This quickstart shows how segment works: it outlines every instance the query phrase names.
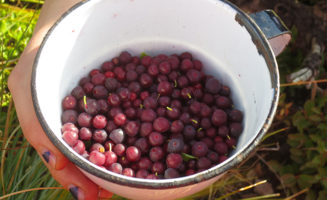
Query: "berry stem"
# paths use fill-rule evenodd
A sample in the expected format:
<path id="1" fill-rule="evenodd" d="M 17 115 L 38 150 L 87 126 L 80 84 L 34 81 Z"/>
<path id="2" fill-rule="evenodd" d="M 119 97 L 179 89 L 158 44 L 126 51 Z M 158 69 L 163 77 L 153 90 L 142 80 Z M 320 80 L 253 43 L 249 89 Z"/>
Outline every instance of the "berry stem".
<path id="1" fill-rule="evenodd" d="M 87 108 L 87 102 L 85 94 L 83 97 L 83 100 L 84 104 L 86 110 Z"/>
<path id="2" fill-rule="evenodd" d="M 192 122 L 196 124 L 198 124 L 198 121 L 194 119 L 191 119 Z"/>
<path id="3" fill-rule="evenodd" d="M 166 109 L 170 111 L 172 111 L 172 108 L 171 108 L 167 106 Z"/>

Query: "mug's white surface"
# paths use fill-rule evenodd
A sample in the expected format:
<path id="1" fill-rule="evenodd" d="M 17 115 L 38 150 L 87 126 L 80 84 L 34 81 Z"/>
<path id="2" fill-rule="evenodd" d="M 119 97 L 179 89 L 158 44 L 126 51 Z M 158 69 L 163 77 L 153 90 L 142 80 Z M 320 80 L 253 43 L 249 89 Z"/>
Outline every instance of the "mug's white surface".
<path id="1" fill-rule="evenodd" d="M 229 159 L 236 159 L 240 151 L 251 143 L 263 125 L 271 108 L 274 92 L 271 81 L 271 76 L 264 58 L 260 55 L 247 30 L 235 20 L 236 11 L 223 2 L 212 0 L 107 0 L 92 0 L 77 8 L 62 20 L 54 29 L 44 45 L 38 61 L 36 80 L 36 88 L 40 109 L 50 128 L 55 131 L 57 137 L 61 140 L 61 101 L 77 84 L 80 78 L 86 75 L 91 69 L 98 68 L 105 61 L 117 55 L 125 49 L 135 56 L 143 52 L 152 55 L 163 53 L 173 54 L 188 51 L 204 63 L 206 73 L 215 75 L 222 83 L 231 86 L 233 100 L 237 108 L 245 112 L 244 125 L 244 130 L 239 140 L 237 148 Z M 157 199 L 171 199 L 176 198 L 194 193 L 202 189 L 219 178 L 218 177 L 188 187 L 192 189 L 184 193 L 188 188 L 157 190 L 151 190 L 151 195 L 148 195 L 148 189 L 134 189 L 111 183 L 82 171 L 102 187 L 120 195 L 130 198 Z M 95 168 L 100 168 L 91 164 Z"/>

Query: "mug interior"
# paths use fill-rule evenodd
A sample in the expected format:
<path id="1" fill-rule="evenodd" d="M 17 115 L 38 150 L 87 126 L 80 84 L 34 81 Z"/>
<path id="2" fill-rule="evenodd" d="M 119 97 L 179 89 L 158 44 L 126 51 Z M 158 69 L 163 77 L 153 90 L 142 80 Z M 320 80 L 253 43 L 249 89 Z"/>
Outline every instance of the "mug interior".
<path id="1" fill-rule="evenodd" d="M 114 179 L 119 182 L 122 178 L 144 186 L 153 187 L 152 181 L 133 179 L 106 171 L 86 160 L 75 152 L 62 140 L 60 128 L 61 128 L 62 99 L 77 85 L 80 78 L 86 76 L 91 69 L 99 68 L 102 63 L 118 55 L 121 51 L 126 50 L 132 54 L 137 56 L 144 52 L 149 55 L 181 53 L 185 51 L 192 53 L 195 58 L 203 62 L 205 73 L 213 75 L 223 84 L 231 87 L 231 95 L 236 108 L 244 112 L 244 130 L 238 141 L 237 146 L 228 160 L 210 169 L 211 175 L 220 173 L 228 168 L 228 163 L 235 159 L 242 159 L 242 154 L 250 147 L 254 145 L 254 141 L 259 142 L 258 134 L 264 132 L 270 122 L 275 109 L 276 96 L 278 96 L 278 72 L 276 68 L 271 69 L 276 66 L 275 60 L 268 61 L 258 49 L 257 44 L 253 42 L 253 34 L 237 20 L 238 10 L 233 6 L 225 1 L 211 0 L 141 0 L 93 0 L 80 3 L 63 16 L 52 28 L 46 37 L 38 53 L 33 72 L 32 89 L 37 114 L 43 127 L 50 138 L 61 151 L 81 168 L 91 173 L 110 180 Z M 181 178 L 185 183 L 190 179 L 194 179 L 197 175 Z M 171 180 L 154 180 L 158 183 L 168 184 Z M 266 38 L 259 38 L 260 42 L 267 44 Z"/>

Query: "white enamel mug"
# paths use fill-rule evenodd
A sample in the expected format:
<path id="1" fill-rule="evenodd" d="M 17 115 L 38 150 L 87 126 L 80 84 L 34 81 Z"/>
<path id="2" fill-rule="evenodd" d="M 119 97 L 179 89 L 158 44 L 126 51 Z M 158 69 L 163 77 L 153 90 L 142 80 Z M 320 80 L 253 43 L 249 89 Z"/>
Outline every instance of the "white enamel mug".
<path id="1" fill-rule="evenodd" d="M 39 50 L 34 64 L 31 84 L 33 101 L 36 113 L 43 128 L 49 138 L 59 150 L 73 162 L 84 174 L 101 187 L 129 199 L 165 199 L 175 199 L 196 193 L 218 180 L 221 175 L 242 161 L 258 144 L 270 125 L 277 107 L 279 92 L 279 75 L 277 63 L 275 58 L 284 48 L 290 39 L 290 34 L 275 14 L 271 11 L 260 12 L 249 16 L 228 1 L 219 0 L 87 0 L 74 6 L 59 19 L 47 34 Z M 150 55 L 180 53 L 188 50 L 198 59 L 203 61 L 205 72 L 218 78 L 222 83 L 231 87 L 233 102 L 237 108 L 244 112 L 244 130 L 233 153 L 226 161 L 212 168 L 190 176 L 173 179 L 159 180 L 149 180 L 134 178 L 116 174 L 101 168 L 88 161 L 71 149 L 63 140 L 61 136 L 61 101 L 78 83 L 79 79 L 87 74 L 91 69 L 98 68 L 103 62 L 116 56 L 125 49 L 134 55 L 140 55 L 143 51 Z"/>

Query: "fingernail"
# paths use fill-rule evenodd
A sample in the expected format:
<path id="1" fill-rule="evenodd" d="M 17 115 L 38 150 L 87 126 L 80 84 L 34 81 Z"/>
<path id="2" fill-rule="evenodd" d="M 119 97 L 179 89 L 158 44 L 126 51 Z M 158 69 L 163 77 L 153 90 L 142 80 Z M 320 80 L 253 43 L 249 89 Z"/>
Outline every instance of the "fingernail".
<path id="1" fill-rule="evenodd" d="M 43 153 L 42 156 L 47 163 L 49 163 L 50 153 L 51 152 L 47 151 Z"/>
<path id="2" fill-rule="evenodd" d="M 84 199 L 84 194 L 82 190 L 78 187 L 77 186 L 73 186 L 69 188 L 70 193 L 71 193 L 75 200 L 80 200 Z"/>
<path id="3" fill-rule="evenodd" d="M 48 150 L 44 150 L 42 154 L 43 159 L 51 166 L 54 168 L 55 168 L 55 166 L 56 160 L 54 155 Z"/>

